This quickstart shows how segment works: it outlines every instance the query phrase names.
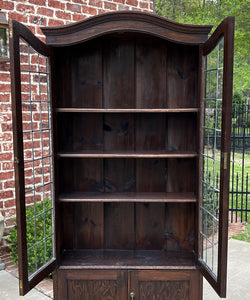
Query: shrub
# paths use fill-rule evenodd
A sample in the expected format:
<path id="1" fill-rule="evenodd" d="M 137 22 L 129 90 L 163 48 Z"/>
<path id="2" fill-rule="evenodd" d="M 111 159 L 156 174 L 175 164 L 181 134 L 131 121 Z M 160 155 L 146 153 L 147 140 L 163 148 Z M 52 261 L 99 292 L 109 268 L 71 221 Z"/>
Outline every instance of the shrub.
<path id="1" fill-rule="evenodd" d="M 52 258 L 52 239 L 51 235 L 52 231 L 52 216 L 51 203 L 50 199 L 46 198 L 45 200 L 37 203 L 26 208 L 26 223 L 28 255 L 28 268 L 29 274 L 34 273 L 38 269 L 45 263 Z M 9 247 L 11 251 L 10 255 L 16 265 L 18 262 L 17 234 L 17 229 L 16 225 L 10 233 L 9 240 L 12 243 Z"/>

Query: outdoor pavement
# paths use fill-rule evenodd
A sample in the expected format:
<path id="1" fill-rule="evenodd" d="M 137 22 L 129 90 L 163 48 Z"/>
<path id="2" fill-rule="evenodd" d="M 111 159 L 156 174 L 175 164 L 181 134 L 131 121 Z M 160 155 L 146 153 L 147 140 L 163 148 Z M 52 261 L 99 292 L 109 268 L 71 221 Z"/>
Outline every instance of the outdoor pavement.
<path id="1" fill-rule="evenodd" d="M 250 300 L 250 243 L 240 241 L 231 239 L 229 241 L 229 252 L 228 275 L 228 285 L 227 300 Z M 15 276 L 4 270 L 0 271 L 0 300 L 35 300 L 50 300 L 51 298 L 38 291 L 37 289 L 34 289 L 25 296 L 23 297 L 18 296 L 18 280 Z M 220 299 L 207 282 L 204 279 L 204 296 L 203 300 L 215 300 Z"/>

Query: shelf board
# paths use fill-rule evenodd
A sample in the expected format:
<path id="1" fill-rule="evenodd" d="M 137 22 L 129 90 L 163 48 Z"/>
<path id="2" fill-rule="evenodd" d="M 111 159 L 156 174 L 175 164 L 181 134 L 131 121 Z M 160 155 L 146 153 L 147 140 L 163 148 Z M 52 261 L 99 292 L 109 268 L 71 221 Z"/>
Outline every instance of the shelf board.
<path id="1" fill-rule="evenodd" d="M 132 108 L 125 109 L 117 108 L 116 109 L 110 108 L 56 108 L 57 113 L 58 112 L 62 112 L 83 113 L 195 113 L 199 112 L 199 108 L 152 108 L 154 109 Z"/>
<path id="2" fill-rule="evenodd" d="M 149 202 L 182 203 L 195 203 L 197 200 L 196 196 L 192 193 L 178 193 L 156 192 L 141 192 L 111 193 L 100 193 L 90 192 L 88 193 L 73 193 L 63 194 L 59 195 L 59 201 L 64 202 Z"/>
<path id="3" fill-rule="evenodd" d="M 105 152 L 90 150 L 87 152 L 88 151 L 80 152 L 61 152 L 57 153 L 58 158 L 59 157 L 70 158 L 193 158 L 197 157 L 197 153 L 195 152 L 179 152 L 155 151 L 157 152 L 149 151 L 142 151 L 134 152 L 136 151 L 109 152 Z"/>
<path id="4" fill-rule="evenodd" d="M 129 269 L 160 269 L 165 270 L 188 269 L 196 269 L 195 258 L 193 252 L 176 252 L 172 251 L 170 252 L 162 250 L 65 250 L 62 256 L 62 259 L 60 267 L 62 269 Z"/>

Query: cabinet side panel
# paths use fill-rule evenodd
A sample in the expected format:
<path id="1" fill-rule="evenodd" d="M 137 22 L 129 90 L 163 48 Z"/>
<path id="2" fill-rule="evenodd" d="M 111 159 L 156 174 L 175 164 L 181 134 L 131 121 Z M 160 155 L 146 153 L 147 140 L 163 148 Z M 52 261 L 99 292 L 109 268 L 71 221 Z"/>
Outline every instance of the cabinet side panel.
<path id="1" fill-rule="evenodd" d="M 56 48 L 54 57 L 55 57 L 55 72 L 56 80 L 58 84 L 57 85 L 53 87 L 54 92 L 56 96 L 56 103 L 57 107 L 70 107 L 72 106 L 71 102 L 72 96 L 72 63 L 70 54 L 68 50 L 64 48 L 65 49 Z"/>
<path id="2" fill-rule="evenodd" d="M 166 212 L 165 235 L 165 250 L 170 251 L 179 251 L 183 250 L 190 251 L 194 250 L 194 228 L 195 214 L 194 205 L 190 203 L 181 203 L 183 204 L 175 203 L 167 203 L 166 206 Z"/>
<path id="3" fill-rule="evenodd" d="M 168 43 L 167 52 L 167 91 L 168 107 L 174 108 L 191 107 L 197 107 L 197 85 L 198 63 L 198 46 L 188 46 L 173 44 Z"/>
<path id="4" fill-rule="evenodd" d="M 166 42 L 158 40 L 153 38 L 151 39 L 137 39 L 136 44 L 136 108 L 162 108 L 166 107 Z"/>
<path id="5" fill-rule="evenodd" d="M 124 39 L 114 38 L 112 39 L 108 39 L 104 42 L 103 53 L 103 88 L 104 108 L 133 108 L 135 103 L 134 98 L 135 97 L 134 78 L 135 74 L 134 69 L 134 39 Z"/>
<path id="6" fill-rule="evenodd" d="M 73 249 L 74 247 L 74 203 L 61 203 L 61 211 L 60 209 L 61 215 L 62 233 L 61 231 L 60 233 L 63 238 L 62 240 L 63 244 L 62 247 L 65 249 Z"/>

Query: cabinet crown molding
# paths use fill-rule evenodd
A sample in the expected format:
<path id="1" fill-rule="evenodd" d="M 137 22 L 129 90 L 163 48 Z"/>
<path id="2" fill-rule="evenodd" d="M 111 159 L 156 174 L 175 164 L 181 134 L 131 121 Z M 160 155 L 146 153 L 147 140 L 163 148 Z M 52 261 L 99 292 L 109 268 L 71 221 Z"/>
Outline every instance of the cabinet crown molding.
<path id="1" fill-rule="evenodd" d="M 173 42 L 185 44 L 191 44 L 195 45 L 200 44 L 207 40 L 208 35 L 213 26 L 211 25 L 197 25 L 183 24 L 168 20 L 167 19 L 150 13 L 130 11 L 120 11 L 118 12 L 114 12 L 106 13 L 91 17 L 75 23 L 61 26 L 47 27 L 42 27 L 41 30 L 46 35 L 46 44 L 53 46 L 61 46 L 77 44 L 103 35 L 127 32 L 151 35 L 168 40 Z"/>

